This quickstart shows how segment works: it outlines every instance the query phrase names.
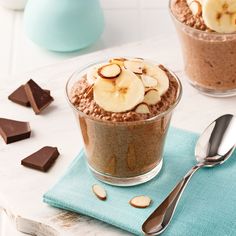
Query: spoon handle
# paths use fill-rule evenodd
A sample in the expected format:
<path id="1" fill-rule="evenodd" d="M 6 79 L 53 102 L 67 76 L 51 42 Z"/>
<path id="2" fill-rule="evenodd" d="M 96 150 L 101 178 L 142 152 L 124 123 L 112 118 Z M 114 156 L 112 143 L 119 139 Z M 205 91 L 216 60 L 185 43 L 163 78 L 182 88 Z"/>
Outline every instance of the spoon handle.
<path id="1" fill-rule="evenodd" d="M 203 166 L 202 164 L 198 164 L 191 168 L 191 169 L 183 178 L 174 188 L 171 192 L 166 198 L 158 207 L 148 218 L 143 224 L 142 227 L 143 232 L 147 235 L 158 235 L 162 233 L 167 227 L 170 222 L 175 211 L 176 207 L 183 192 L 189 181 L 194 173 Z"/>

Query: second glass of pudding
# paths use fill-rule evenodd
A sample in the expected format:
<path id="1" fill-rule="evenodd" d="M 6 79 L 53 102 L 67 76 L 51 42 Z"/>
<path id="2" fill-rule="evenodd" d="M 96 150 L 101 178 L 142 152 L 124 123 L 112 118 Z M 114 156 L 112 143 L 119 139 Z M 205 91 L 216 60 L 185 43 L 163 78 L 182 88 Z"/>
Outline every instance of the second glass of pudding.
<path id="1" fill-rule="evenodd" d="M 67 84 L 66 90 L 69 101 L 81 130 L 83 138 L 86 157 L 88 166 L 96 178 L 106 183 L 121 186 L 130 186 L 143 183 L 155 177 L 161 171 L 163 160 L 163 153 L 164 145 L 172 114 L 174 109 L 179 102 L 181 97 L 182 91 L 181 83 L 177 77 L 163 66 L 149 60 L 138 58 L 113 58 L 113 59 L 101 61 L 88 66 L 73 74 Z"/>
<path id="2" fill-rule="evenodd" d="M 236 60 L 236 10 L 234 5 L 233 7 L 235 12 L 231 17 L 228 13 L 230 13 L 232 6 L 227 5 L 226 1 L 206 0 L 169 0 L 170 12 L 174 22 L 181 43 L 186 75 L 188 76 L 190 84 L 201 92 L 209 96 L 222 97 L 232 96 L 236 95 L 236 68 L 235 64 Z M 233 17 L 235 17 L 235 22 L 233 21 Z"/>

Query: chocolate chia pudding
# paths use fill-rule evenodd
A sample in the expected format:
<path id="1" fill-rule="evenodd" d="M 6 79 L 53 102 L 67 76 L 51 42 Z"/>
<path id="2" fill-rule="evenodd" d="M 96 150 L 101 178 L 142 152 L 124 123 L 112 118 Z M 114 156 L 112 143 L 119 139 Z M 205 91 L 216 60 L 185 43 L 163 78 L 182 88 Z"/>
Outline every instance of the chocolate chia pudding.
<path id="1" fill-rule="evenodd" d="M 105 182 L 116 185 L 133 185 L 145 182 L 154 177 L 161 170 L 163 148 L 173 109 L 180 100 L 181 92 L 181 86 L 179 81 L 174 74 L 167 70 L 164 66 L 155 64 L 145 59 L 129 58 L 116 58 L 105 62 L 93 65 L 79 72 L 74 74 L 67 84 L 67 93 L 71 104 L 73 108 L 82 133 L 88 164 L 94 175 L 99 179 Z"/>
<path id="2" fill-rule="evenodd" d="M 185 64 L 185 70 L 191 84 L 205 94 L 215 96 L 232 96 L 236 94 L 236 66 L 235 68 L 236 55 L 236 0 L 231 1 L 227 0 L 220 1 L 212 0 L 170 0 L 171 13 L 179 36 L 183 52 L 183 56 Z"/>

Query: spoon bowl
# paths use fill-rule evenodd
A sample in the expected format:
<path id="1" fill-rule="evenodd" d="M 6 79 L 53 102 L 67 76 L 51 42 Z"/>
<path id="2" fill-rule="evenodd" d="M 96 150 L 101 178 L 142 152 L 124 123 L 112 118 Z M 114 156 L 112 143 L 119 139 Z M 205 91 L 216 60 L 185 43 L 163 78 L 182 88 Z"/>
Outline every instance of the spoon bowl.
<path id="1" fill-rule="evenodd" d="M 228 114 L 223 116 L 222 116 L 217 119 L 208 126 L 198 140 L 196 145 L 195 152 L 195 156 L 198 162 L 211 162 L 211 163 L 225 160 L 230 156 L 234 149 L 236 141 L 236 118 L 232 115 Z"/>
<path id="2" fill-rule="evenodd" d="M 183 178 L 174 188 L 171 192 L 166 198 L 158 207 L 147 219 L 143 224 L 142 227 L 143 232 L 147 235 L 158 235 L 162 233 L 168 226 L 172 218 L 175 211 L 177 205 L 183 192 L 189 181 L 193 175 L 196 171 L 203 167 L 213 167 L 217 165 L 223 164 L 231 155 L 235 149 L 236 139 L 236 119 L 232 114 L 227 114 L 218 118 L 208 126 L 198 140 L 195 149 L 195 155 L 197 162 Z"/>

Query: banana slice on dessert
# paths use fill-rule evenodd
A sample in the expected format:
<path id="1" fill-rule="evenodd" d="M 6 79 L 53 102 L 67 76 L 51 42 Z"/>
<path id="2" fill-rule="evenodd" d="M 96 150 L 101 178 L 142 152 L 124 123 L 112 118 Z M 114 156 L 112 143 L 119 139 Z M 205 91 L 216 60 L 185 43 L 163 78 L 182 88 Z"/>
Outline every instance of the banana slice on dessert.
<path id="1" fill-rule="evenodd" d="M 161 96 L 168 90 L 169 86 L 169 79 L 166 73 L 158 66 L 153 64 L 145 63 L 144 66 L 143 71 L 142 78 L 144 78 L 150 82 L 148 83 L 152 83 L 150 79 L 150 78 L 154 78 L 157 82 L 157 85 L 152 86 L 148 86 L 154 88 L 158 90 L 160 96 Z M 145 86 L 145 81 L 144 84 Z M 148 87 L 147 85 L 146 87 Z"/>
<path id="2" fill-rule="evenodd" d="M 144 87 L 141 80 L 131 71 L 121 67 L 121 71 L 117 78 L 112 78 L 114 79 L 107 78 L 107 73 L 105 77 L 100 70 L 102 76 L 95 81 L 93 90 L 94 94 L 94 99 L 96 103 L 106 111 L 115 112 L 124 112 L 132 109 L 138 104 L 142 102 L 144 98 Z M 116 67 L 114 69 L 114 64 L 110 64 L 111 69 L 113 77 L 119 72 Z M 106 68 L 106 72 L 109 71 L 109 68 Z"/>
<path id="3" fill-rule="evenodd" d="M 236 0 L 204 0 L 203 5 L 202 13 L 203 19 L 206 25 L 211 29 L 219 33 L 231 33 L 236 32 Z"/>

